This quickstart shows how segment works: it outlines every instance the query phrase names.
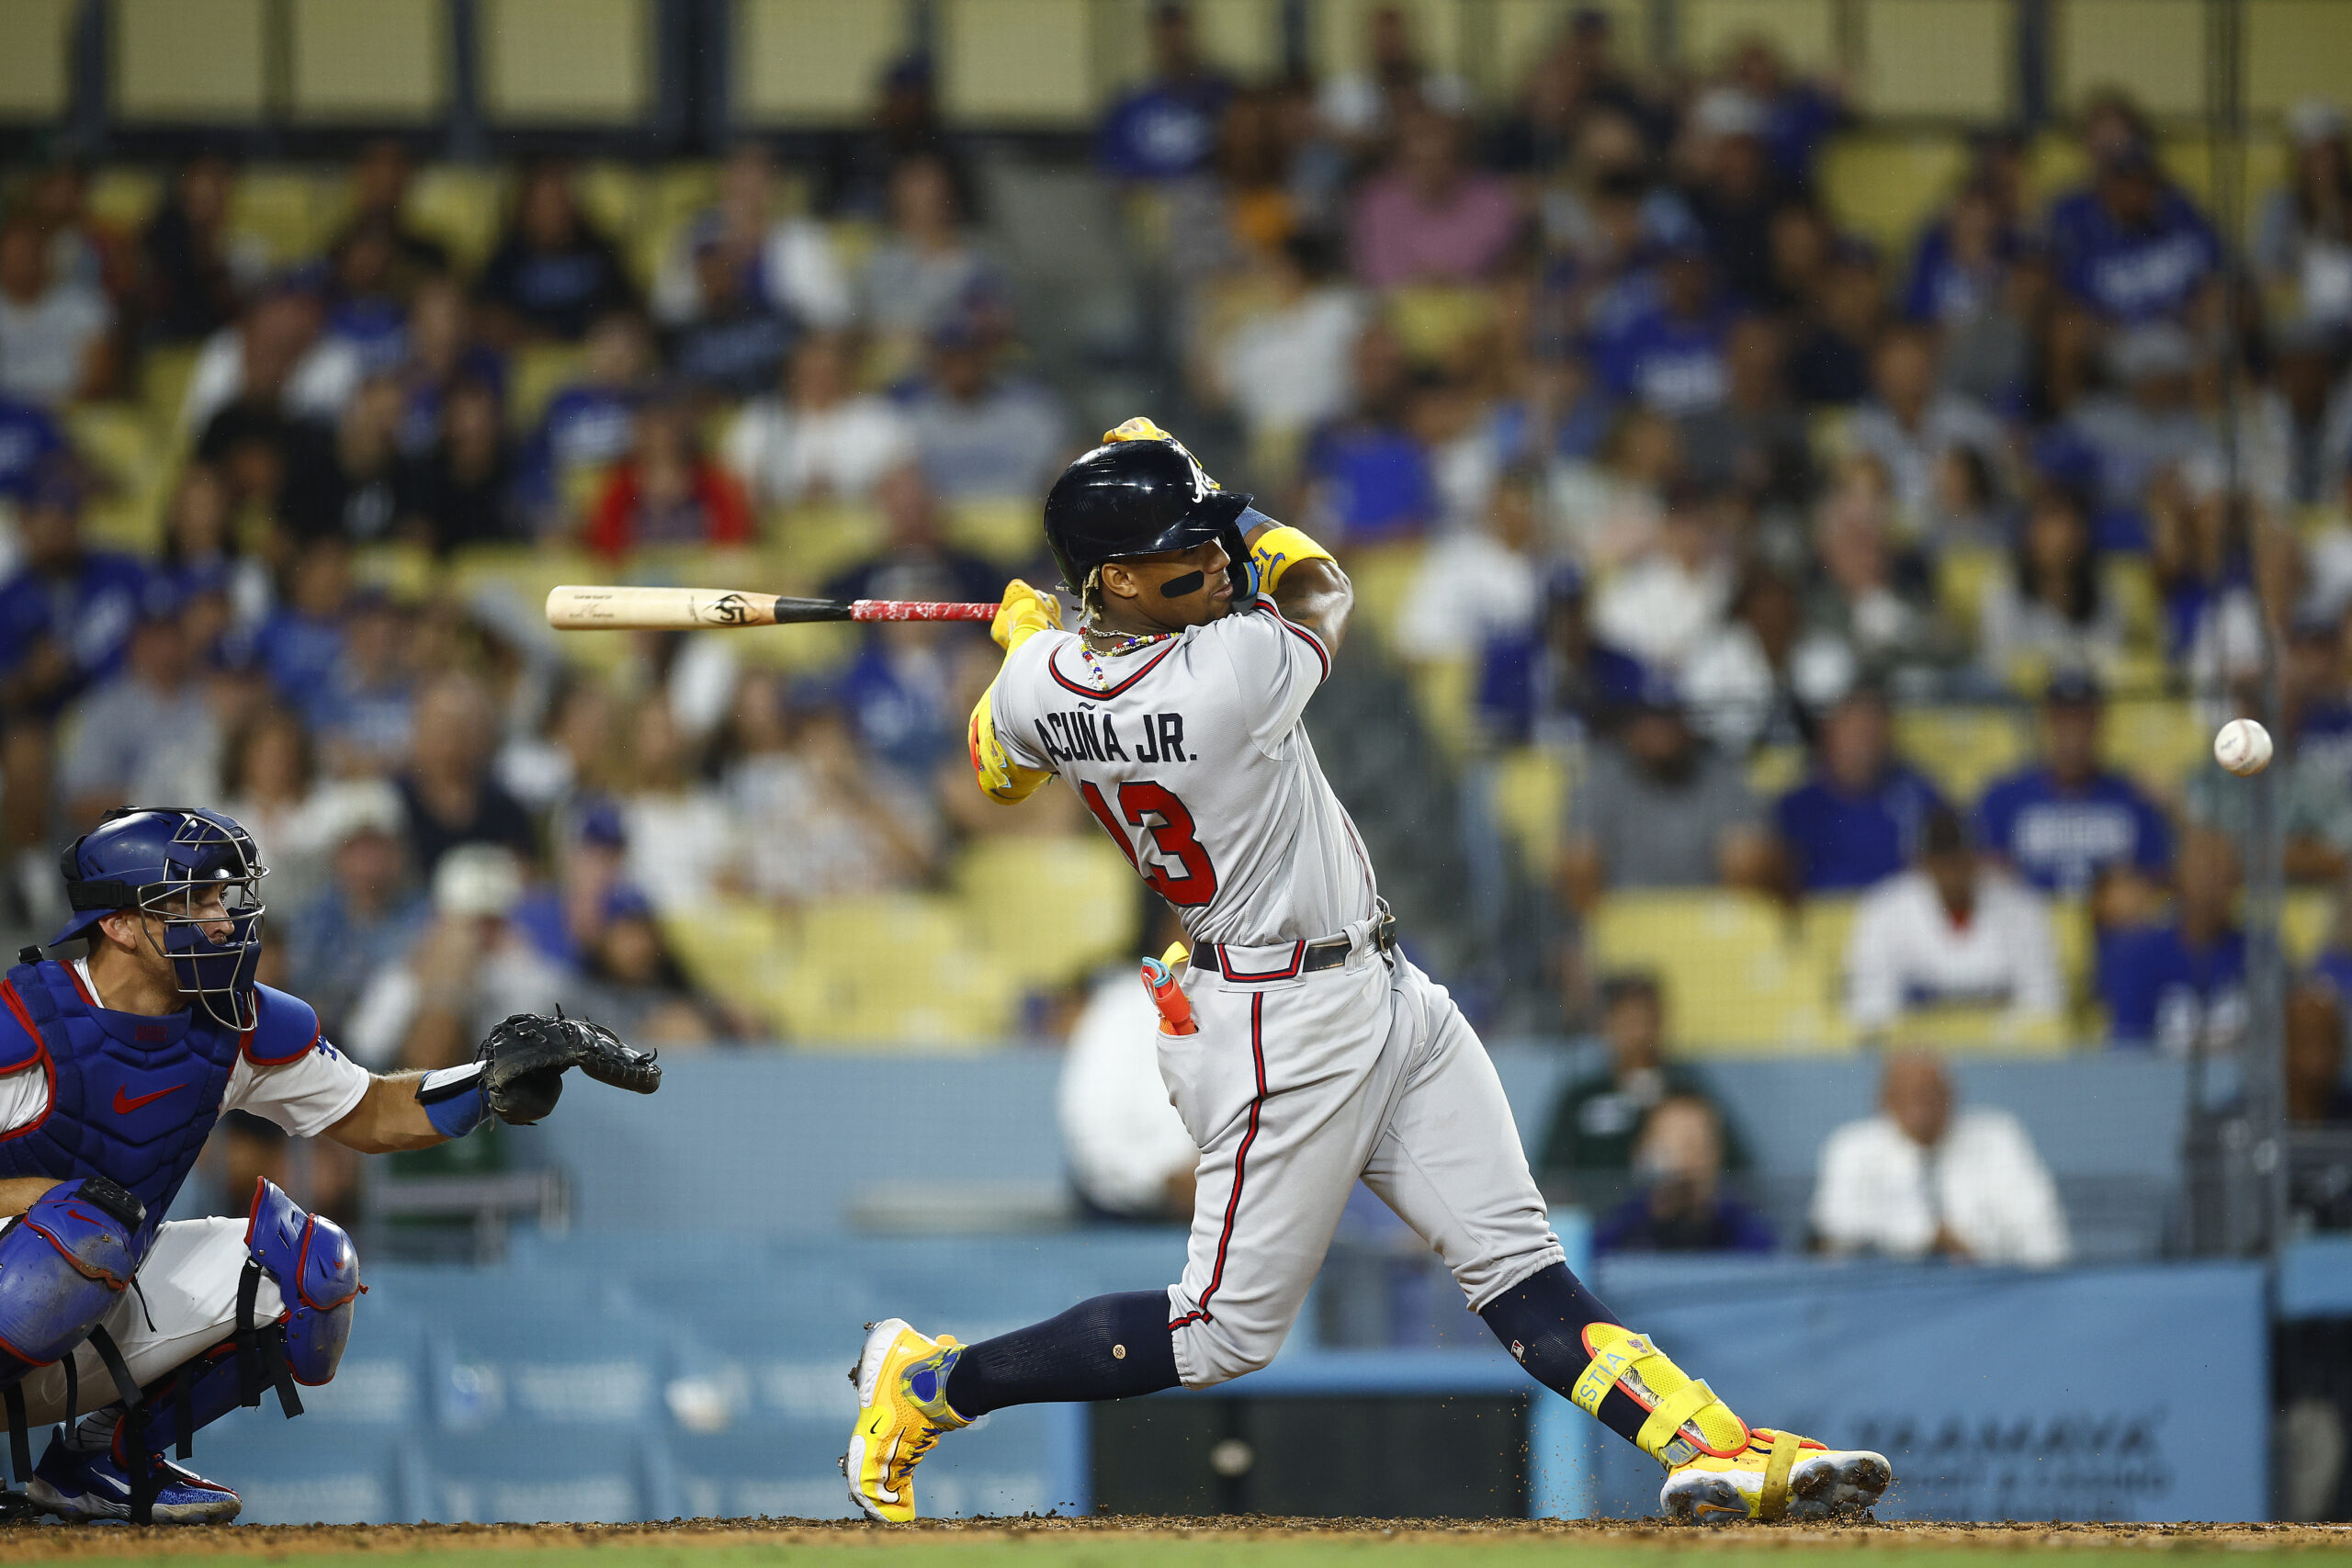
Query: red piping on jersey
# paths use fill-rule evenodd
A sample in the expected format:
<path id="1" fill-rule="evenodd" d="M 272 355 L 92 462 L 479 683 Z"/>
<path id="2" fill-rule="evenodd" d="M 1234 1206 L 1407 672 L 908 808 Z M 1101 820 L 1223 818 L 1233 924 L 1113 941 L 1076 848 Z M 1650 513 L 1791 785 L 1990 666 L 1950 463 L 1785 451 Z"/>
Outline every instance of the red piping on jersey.
<path id="1" fill-rule="evenodd" d="M 1261 982 L 1295 978 L 1300 974 L 1306 944 L 1304 941 L 1294 942 L 1292 956 L 1287 968 L 1262 974 L 1237 972 L 1231 965 L 1227 944 L 1216 944 L 1219 968 L 1227 979 L 1240 982 Z"/>
<path id="2" fill-rule="evenodd" d="M 1281 626 L 1305 641 L 1315 653 L 1322 668 L 1322 679 L 1328 681 L 1330 671 L 1329 655 L 1320 640 L 1311 630 L 1285 617 L 1271 601 L 1261 598 L 1258 607 L 1273 615 Z"/>
<path id="3" fill-rule="evenodd" d="M 45 1096 L 40 1113 L 24 1125 L 0 1133 L 0 1143 L 30 1134 L 44 1125 L 55 1104 L 55 1066 L 45 1040 L 33 1022 L 12 982 L 0 979 L 0 999 L 35 1043 L 35 1055 L 14 1065 L 0 1068 L 0 1074 L 18 1072 L 38 1060 L 44 1072 Z"/>
<path id="4" fill-rule="evenodd" d="M 1197 1308 L 1168 1325 L 1171 1333 L 1196 1322 L 1214 1322 L 1208 1304 L 1219 1287 L 1242 1193 L 1246 1158 L 1259 1130 L 1261 1111 L 1268 1094 L 1261 1033 L 1262 992 L 1251 998 L 1251 1046 L 1254 1065 L 1256 1090 L 1249 1110 L 1248 1127 L 1237 1150 L 1233 1188 L 1225 1215 L 1210 1281 L 1198 1299 Z"/>
<path id="5" fill-rule="evenodd" d="M 1092 700 L 1099 700 L 1115 697 L 1123 694 L 1147 675 L 1175 650 L 1177 644 L 1173 642 L 1154 656 L 1142 667 L 1120 682 L 1105 689 L 1098 689 L 1078 684 L 1063 675 L 1057 663 L 1058 650 L 1048 656 L 1047 666 L 1049 672 L 1058 684 L 1080 696 Z"/>

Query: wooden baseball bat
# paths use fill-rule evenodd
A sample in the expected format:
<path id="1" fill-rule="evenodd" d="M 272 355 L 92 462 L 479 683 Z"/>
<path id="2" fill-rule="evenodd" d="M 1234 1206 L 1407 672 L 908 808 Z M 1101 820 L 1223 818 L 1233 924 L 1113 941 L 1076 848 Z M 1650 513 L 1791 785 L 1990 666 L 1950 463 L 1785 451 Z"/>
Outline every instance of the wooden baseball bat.
<path id="1" fill-rule="evenodd" d="M 866 600 L 848 601 L 787 597 L 752 592 L 673 587 L 562 585 L 550 590 L 545 609 L 549 626 L 562 630 L 728 628 L 820 622 L 932 621 L 991 621 L 998 613 L 998 604 Z"/>

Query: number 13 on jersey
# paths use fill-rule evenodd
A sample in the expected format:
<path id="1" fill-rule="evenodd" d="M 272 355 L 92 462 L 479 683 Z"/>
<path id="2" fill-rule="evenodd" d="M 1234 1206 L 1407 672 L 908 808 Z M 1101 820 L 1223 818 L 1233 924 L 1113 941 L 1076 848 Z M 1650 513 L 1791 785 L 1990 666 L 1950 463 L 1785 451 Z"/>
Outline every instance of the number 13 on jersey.
<path id="1" fill-rule="evenodd" d="M 1152 889 L 1177 908 L 1191 908 L 1208 904 L 1216 891 L 1216 874 L 1204 847 L 1198 842 L 1193 814 L 1175 795 L 1155 781 L 1135 781 L 1118 786 L 1116 816 L 1097 784 L 1084 781 L 1078 785 L 1084 802 Z M 1150 841 L 1150 853 L 1143 853 L 1128 828 L 1146 829 Z"/>

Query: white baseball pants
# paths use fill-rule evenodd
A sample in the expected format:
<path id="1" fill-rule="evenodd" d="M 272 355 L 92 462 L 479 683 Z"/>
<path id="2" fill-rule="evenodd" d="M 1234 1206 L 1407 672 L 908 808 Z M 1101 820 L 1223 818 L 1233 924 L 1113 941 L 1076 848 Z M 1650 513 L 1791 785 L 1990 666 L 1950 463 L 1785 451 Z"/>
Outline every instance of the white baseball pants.
<path id="1" fill-rule="evenodd" d="M 1285 978 L 1246 982 L 1195 965 L 1185 980 L 1199 1032 L 1159 1038 L 1161 1076 L 1201 1154 L 1187 1263 L 1182 1280 L 1169 1290 L 1177 1367 L 1186 1387 L 1211 1386 L 1266 1366 L 1281 1347 L 1320 1266 L 1353 1184 L 1360 1179 L 1441 1255 L 1474 1311 L 1544 1268 L 1566 1259 L 1530 1171 L 1508 1102 L 1483 1046 L 1446 991 L 1401 955 L 1377 952 L 1363 923 L 1346 966 Z M 1275 974 L 1295 965 L 1293 944 L 1261 949 L 1227 947 L 1228 966 L 1244 974 Z"/>
<path id="2" fill-rule="evenodd" d="M 234 1330 L 239 1283 L 247 1257 L 244 1219 L 211 1218 L 164 1224 L 129 1289 L 100 1320 L 138 1382 L 144 1386 L 230 1337 Z M 22 1382 L 29 1426 L 55 1423 L 65 1416 L 66 1384 L 62 1362 L 36 1370 Z M 87 1340 L 74 1351 L 79 1415 L 106 1407 L 119 1398 L 114 1381 Z M 255 1309 L 256 1322 L 272 1322 L 283 1308 L 276 1282 L 266 1272 L 259 1282 Z"/>

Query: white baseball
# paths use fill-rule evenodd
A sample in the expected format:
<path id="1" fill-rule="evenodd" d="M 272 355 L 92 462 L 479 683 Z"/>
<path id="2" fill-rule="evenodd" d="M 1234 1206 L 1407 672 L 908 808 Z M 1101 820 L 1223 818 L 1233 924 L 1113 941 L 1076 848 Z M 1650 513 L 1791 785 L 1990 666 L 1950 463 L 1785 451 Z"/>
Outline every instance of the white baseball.
<path id="1" fill-rule="evenodd" d="M 2238 718 L 2223 726 L 2217 735 L 2213 746 L 2214 756 L 2220 764 L 2233 774 L 2248 776 L 2260 773 L 2269 762 L 2273 754 L 2273 744 L 2270 735 L 2261 724 L 2252 719 Z"/>

